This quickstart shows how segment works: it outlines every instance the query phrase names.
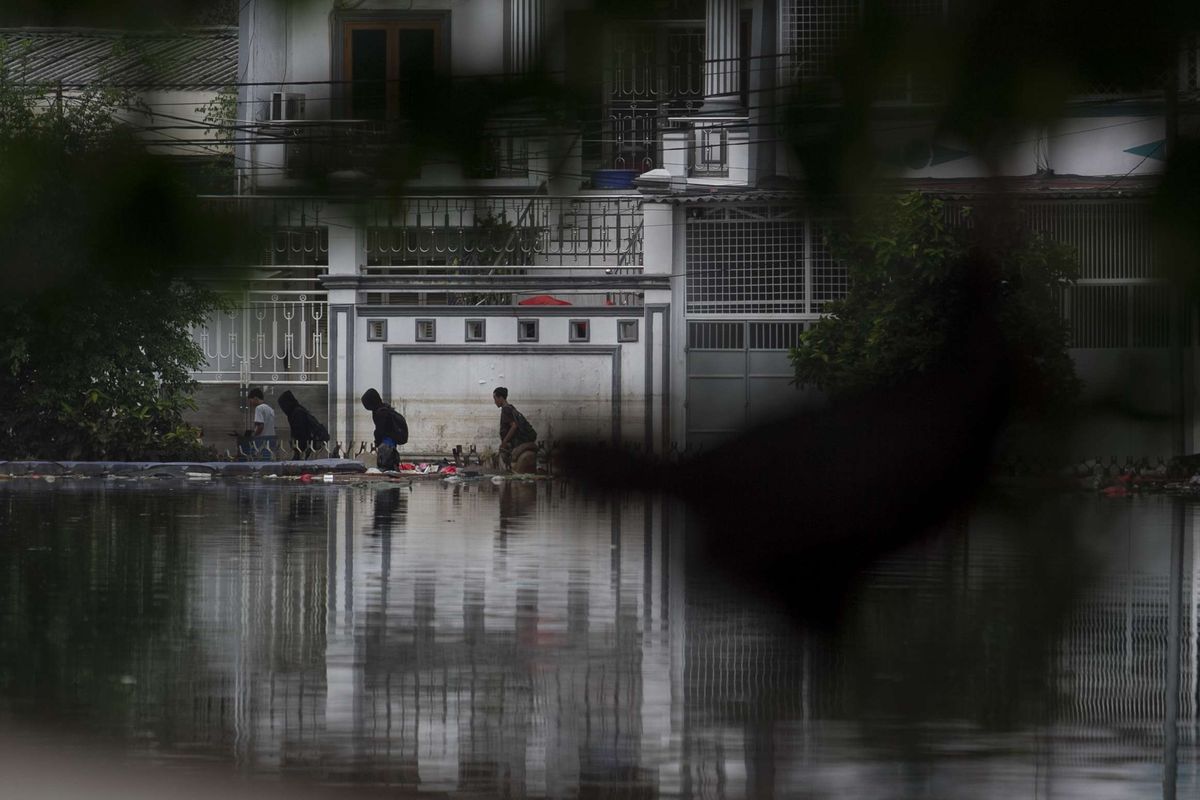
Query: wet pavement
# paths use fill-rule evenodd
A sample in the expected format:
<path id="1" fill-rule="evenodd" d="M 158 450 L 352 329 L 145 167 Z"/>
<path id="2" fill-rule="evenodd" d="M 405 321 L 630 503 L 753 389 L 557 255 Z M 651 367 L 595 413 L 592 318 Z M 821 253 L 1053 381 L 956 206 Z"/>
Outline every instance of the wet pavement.
<path id="1" fill-rule="evenodd" d="M 877 565 L 854 588 L 835 627 L 812 630 L 696 559 L 687 546 L 689 528 L 702 523 L 660 498 L 598 496 L 558 481 L 303 484 L 288 480 L 0 481 L 0 761 L 11 741 L 163 771 L 183 782 L 233 775 L 343 796 L 429 794 L 456 797 L 1193 797 L 1200 789 L 1197 724 L 1200 701 L 1200 506 L 1165 497 L 1114 500 L 1087 495 L 996 496 L 916 545 Z"/>

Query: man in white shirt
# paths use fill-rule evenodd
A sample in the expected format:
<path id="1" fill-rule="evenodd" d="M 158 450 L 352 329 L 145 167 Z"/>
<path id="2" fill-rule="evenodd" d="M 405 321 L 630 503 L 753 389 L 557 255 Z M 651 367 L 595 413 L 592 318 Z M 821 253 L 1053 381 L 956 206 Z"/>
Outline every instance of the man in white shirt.
<path id="1" fill-rule="evenodd" d="M 265 401 L 262 389 L 256 387 L 249 391 L 247 397 L 248 403 L 254 411 L 253 441 L 257 448 L 259 460 L 272 460 L 278 449 L 278 439 L 275 426 L 275 414 L 273 408 Z"/>

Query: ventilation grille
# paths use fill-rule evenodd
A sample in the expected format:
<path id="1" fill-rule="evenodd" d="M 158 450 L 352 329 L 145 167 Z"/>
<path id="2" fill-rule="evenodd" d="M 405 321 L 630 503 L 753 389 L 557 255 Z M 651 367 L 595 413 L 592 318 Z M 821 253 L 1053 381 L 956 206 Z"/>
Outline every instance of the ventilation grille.
<path id="1" fill-rule="evenodd" d="M 691 322 L 688 326 L 688 348 L 694 350 L 741 350 L 745 348 L 745 324 L 740 322 Z"/>

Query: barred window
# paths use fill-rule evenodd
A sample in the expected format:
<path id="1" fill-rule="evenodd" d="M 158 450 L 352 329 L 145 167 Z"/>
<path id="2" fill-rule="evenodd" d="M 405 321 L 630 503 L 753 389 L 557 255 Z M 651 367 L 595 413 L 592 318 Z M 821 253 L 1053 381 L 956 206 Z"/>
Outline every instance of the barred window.
<path id="1" fill-rule="evenodd" d="M 741 322 L 706 322 L 689 322 L 688 327 L 688 349 L 693 350 L 745 350 L 745 324 Z"/>
<path id="2" fill-rule="evenodd" d="M 1171 318 L 1170 304 L 1171 294 L 1169 286 L 1154 284 L 1078 285 L 1071 287 L 1066 296 L 1065 309 L 1069 320 L 1070 346 L 1078 348 L 1156 348 L 1169 346 L 1170 340 Z"/>
<path id="3" fill-rule="evenodd" d="M 1117 201 L 1085 201 L 1076 199 L 1068 201 L 1033 202 L 1024 206 L 1029 226 L 1053 240 L 1071 245 L 1078 252 L 1081 279 L 1123 279 L 1152 277 L 1154 256 L 1149 205 L 1143 202 Z"/>
<path id="4" fill-rule="evenodd" d="M 789 350 L 798 344 L 800 335 L 807 329 L 807 324 L 803 322 L 753 322 L 749 324 L 750 336 L 749 348 L 753 350 Z"/>
<path id="5" fill-rule="evenodd" d="M 860 0 L 783 0 L 780 5 L 779 44 L 791 79 L 811 79 L 824 74 L 832 57 L 846 35 L 858 24 Z"/>
<path id="6" fill-rule="evenodd" d="M 824 303 L 844 295 L 847 287 L 846 269 L 832 258 L 824 244 L 824 224 L 810 223 L 792 206 L 726 206 L 689 209 L 687 224 L 687 312 L 692 313 L 783 314 L 818 313 Z M 811 302 L 806 290 L 810 282 L 813 287 Z"/>

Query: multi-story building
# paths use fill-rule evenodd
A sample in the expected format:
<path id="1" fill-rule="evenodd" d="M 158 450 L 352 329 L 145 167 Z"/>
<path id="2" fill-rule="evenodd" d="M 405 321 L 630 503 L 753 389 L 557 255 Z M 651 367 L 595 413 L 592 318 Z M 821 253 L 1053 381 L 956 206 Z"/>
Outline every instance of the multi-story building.
<path id="1" fill-rule="evenodd" d="M 270 231 L 261 269 L 242 310 L 222 316 L 198 334 L 208 351 L 207 396 L 232 406 L 239 386 L 300 389 L 302 400 L 326 416 L 338 442 L 368 440 L 371 425 L 357 398 L 373 386 L 409 417 L 412 451 L 428 452 L 495 441 L 491 388 L 502 384 L 547 439 L 568 434 L 661 450 L 707 445 L 811 397 L 793 388 L 787 349 L 847 287 L 846 271 L 830 254 L 823 234 L 830 220 L 804 202 L 803 173 L 780 129 L 791 90 L 826 75 L 832 55 L 865 13 L 860 0 L 685 0 L 609 5 L 573 0 L 445 0 L 291 3 L 280 0 L 240 3 L 235 158 L 237 197 L 215 199 L 252 210 Z M 1137 408 L 1169 411 L 1179 388 L 1169 346 L 1183 325 L 1155 268 L 1148 201 L 1168 138 L 1163 91 L 1155 87 L 1082 87 L 1056 122 L 1014 129 L 1010 141 L 986 155 L 940 132 L 940 91 L 915 75 L 901 75 L 877 101 L 869 142 L 891 187 L 938 192 L 966 204 L 1001 180 L 1026 206 L 1032 226 L 1079 249 L 1082 279 L 1063 296 L 1076 364 L 1093 391 L 1115 393 Z M 1086 434 L 1088 446 L 1114 455 L 1171 454 L 1166 426 L 1108 422 Z M 954 12 L 957 0 L 911 0 L 888 5 L 902 19 L 939 20 Z M 804 105 L 801 127 L 832 126 L 837 100 Z M 1192 49 L 1178 63 L 1181 97 L 1195 92 L 1200 74 Z"/>

